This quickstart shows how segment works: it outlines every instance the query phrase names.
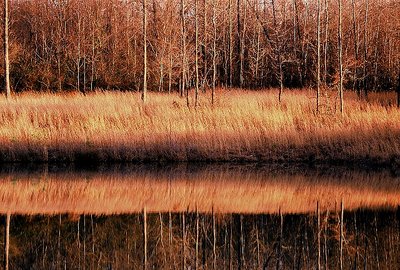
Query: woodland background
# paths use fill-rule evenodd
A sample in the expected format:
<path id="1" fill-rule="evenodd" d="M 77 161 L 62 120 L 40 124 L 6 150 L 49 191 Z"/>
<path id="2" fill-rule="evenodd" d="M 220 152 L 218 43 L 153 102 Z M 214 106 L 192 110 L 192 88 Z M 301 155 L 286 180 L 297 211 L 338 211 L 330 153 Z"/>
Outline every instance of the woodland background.
<path id="1" fill-rule="evenodd" d="M 163 91 L 181 91 L 183 77 L 187 87 L 194 87 L 196 76 L 196 34 L 198 38 L 197 50 L 200 87 L 204 89 L 211 85 L 213 76 L 213 58 L 215 54 L 216 85 L 225 87 L 262 88 L 282 86 L 299 88 L 316 86 L 317 46 L 317 1 L 281 0 L 147 0 L 147 42 L 148 86 L 150 90 Z M 99 89 L 141 90 L 143 82 L 143 20 L 143 2 L 138 0 L 88 0 L 84 1 L 68 0 L 11 0 L 10 5 L 10 47 L 11 85 L 14 91 L 32 90 L 45 91 L 77 90 L 83 92 Z M 344 84 L 346 88 L 353 89 L 365 94 L 370 90 L 390 90 L 396 87 L 400 68 L 400 2 L 391 0 L 354 0 L 343 2 L 343 50 Z M 335 85 L 338 79 L 338 1 L 320 0 L 321 36 L 321 81 L 329 86 Z"/>

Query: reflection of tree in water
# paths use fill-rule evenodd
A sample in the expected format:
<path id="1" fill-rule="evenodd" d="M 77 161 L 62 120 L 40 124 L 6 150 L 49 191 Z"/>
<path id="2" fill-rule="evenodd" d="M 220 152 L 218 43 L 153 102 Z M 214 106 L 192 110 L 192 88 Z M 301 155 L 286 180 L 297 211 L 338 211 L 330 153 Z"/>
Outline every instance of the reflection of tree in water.
<path id="1" fill-rule="evenodd" d="M 190 213 L 171 214 L 167 213 L 159 214 L 147 214 L 147 269 L 165 269 L 194 268 L 221 269 L 316 269 L 318 260 L 318 244 L 317 215 L 239 215 L 215 215 Z M 10 235 L 10 269 L 137 269 L 143 267 L 144 257 L 143 214 L 133 215 L 101 216 L 82 215 L 70 216 L 12 216 Z M 362 210 L 344 213 L 343 248 L 343 269 L 400 269 L 400 207 L 396 211 L 389 210 L 379 211 Z M 321 269 L 339 269 L 340 257 L 340 211 L 320 212 L 320 254 Z M 4 243 L 3 233 L 0 241 Z M 183 214 L 185 227 L 183 231 Z"/>

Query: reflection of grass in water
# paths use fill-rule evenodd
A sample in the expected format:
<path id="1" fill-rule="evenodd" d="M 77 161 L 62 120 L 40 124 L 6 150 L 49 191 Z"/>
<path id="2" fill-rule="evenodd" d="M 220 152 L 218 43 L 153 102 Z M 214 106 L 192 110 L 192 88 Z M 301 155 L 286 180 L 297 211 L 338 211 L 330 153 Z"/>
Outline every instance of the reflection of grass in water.
<path id="1" fill-rule="evenodd" d="M 151 160 L 224 160 L 312 161 L 397 162 L 400 155 L 399 125 L 400 119 L 400 111 L 389 103 L 394 104 L 394 94 L 370 94 L 371 103 L 359 102 L 354 94 L 346 93 L 346 109 L 343 117 L 326 108 L 335 109 L 335 99 L 324 101 L 319 116 L 315 112 L 314 92 L 298 91 L 288 91 L 285 95 L 282 103 L 278 104 L 275 91 L 248 92 L 244 91 L 221 91 L 215 108 L 211 107 L 206 96 L 201 96 L 201 105 L 196 109 L 186 109 L 185 100 L 173 95 L 150 94 L 149 103 L 143 106 L 137 94 L 127 93 L 98 93 L 85 96 L 76 94 L 55 95 L 45 94 L 23 94 L 10 101 L 0 100 L 0 161 L 73 161 L 77 162 Z"/>
<path id="2" fill-rule="evenodd" d="M 192 211 L 197 207 L 202 212 L 210 212 L 212 208 L 221 213 L 276 213 L 280 208 L 283 213 L 297 213 L 314 211 L 318 200 L 322 208 L 336 209 L 343 198 L 346 210 L 362 207 L 394 207 L 400 204 L 400 182 L 385 171 L 379 172 L 360 172 L 354 171 L 350 173 L 322 174 L 312 171 L 305 175 L 297 172 L 288 173 L 262 167 L 256 168 L 226 165 L 217 167 L 210 166 L 196 171 L 180 167 L 167 170 L 148 171 L 141 166 L 126 171 L 94 172 L 46 173 L 46 181 L 36 182 L 38 176 L 33 173 L 10 174 L 2 173 L 0 177 L 0 212 L 4 213 L 8 211 L 31 214 L 38 213 L 57 213 L 62 212 L 103 214 L 140 212 L 145 205 L 149 212 Z M 10 179 L 20 179 L 14 182 Z"/>

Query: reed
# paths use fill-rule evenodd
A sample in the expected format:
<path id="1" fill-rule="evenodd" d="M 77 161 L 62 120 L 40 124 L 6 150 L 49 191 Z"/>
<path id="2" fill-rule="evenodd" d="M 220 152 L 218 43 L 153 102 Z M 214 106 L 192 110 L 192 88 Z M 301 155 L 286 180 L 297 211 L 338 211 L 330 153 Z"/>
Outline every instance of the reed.
<path id="1" fill-rule="evenodd" d="M 211 106 L 208 94 L 200 97 L 198 108 L 188 108 L 185 100 L 176 95 L 150 93 L 147 104 L 143 105 L 138 93 L 100 92 L 83 95 L 75 93 L 59 94 L 43 94 L 27 93 L 18 95 L 9 101 L 0 97 L 0 162 L 73 162 L 82 163 L 95 162 L 168 161 L 226 161 L 311 162 L 346 162 L 379 164 L 400 163 L 400 110 L 395 107 L 395 93 L 371 94 L 369 103 L 357 100 L 355 95 L 346 92 L 346 106 L 344 114 L 337 113 L 337 99 L 333 92 L 321 100 L 320 113 L 316 113 L 313 90 L 286 91 L 281 103 L 277 102 L 276 90 L 254 91 L 233 90 L 229 91 L 220 89 L 215 105 Z"/>

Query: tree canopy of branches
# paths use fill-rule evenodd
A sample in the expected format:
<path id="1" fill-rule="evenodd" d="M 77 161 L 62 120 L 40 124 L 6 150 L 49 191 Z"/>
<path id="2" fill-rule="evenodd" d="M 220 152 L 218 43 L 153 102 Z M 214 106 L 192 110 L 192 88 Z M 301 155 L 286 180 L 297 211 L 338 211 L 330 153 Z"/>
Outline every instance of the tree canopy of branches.
<path id="1" fill-rule="evenodd" d="M 222 0 L 206 1 L 186 0 L 182 10 L 181 0 L 147 0 L 147 86 L 149 90 L 160 91 L 179 90 L 183 84 L 188 88 L 207 89 L 213 85 L 252 88 L 279 87 L 314 87 L 317 83 L 317 47 L 317 1 L 293 0 L 258 1 L 254 0 Z M 11 88 L 17 91 L 29 90 L 52 91 L 75 89 L 84 92 L 97 88 L 106 89 L 139 90 L 143 88 L 143 59 L 144 55 L 143 20 L 143 0 L 29 0 L 14 1 L 10 0 L 9 47 Z M 400 68 L 400 8 L 399 1 L 389 0 L 369 1 L 365 0 L 343 1 L 342 15 L 344 88 L 358 90 L 386 90 L 395 88 Z M 339 14 L 336 0 L 320 0 L 321 68 L 321 85 L 336 85 L 339 79 L 337 39 L 336 34 Z M 183 19 L 185 24 L 185 30 L 181 31 Z M 184 39 L 185 49 L 181 50 Z"/>

